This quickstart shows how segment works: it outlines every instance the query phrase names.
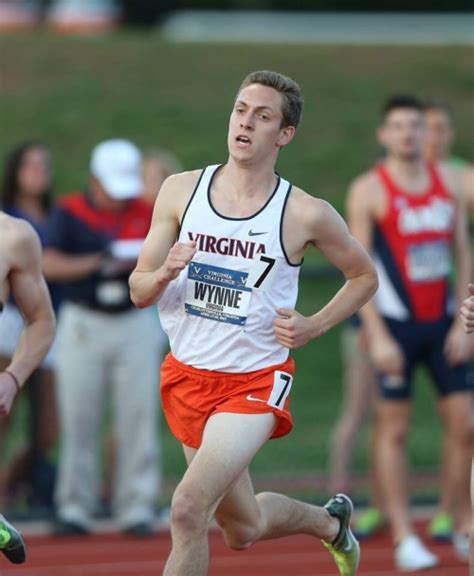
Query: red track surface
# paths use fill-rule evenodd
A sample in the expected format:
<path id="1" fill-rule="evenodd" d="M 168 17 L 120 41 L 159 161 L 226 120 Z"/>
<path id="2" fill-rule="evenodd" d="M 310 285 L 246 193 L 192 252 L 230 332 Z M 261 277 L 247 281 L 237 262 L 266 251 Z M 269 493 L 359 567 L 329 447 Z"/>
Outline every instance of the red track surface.
<path id="1" fill-rule="evenodd" d="M 77 539 L 55 539 L 45 536 L 33 536 L 28 538 L 29 556 L 27 563 L 21 566 L 10 565 L 3 557 L 0 561 L 0 576 L 157 576 L 161 574 L 170 544 L 169 534 L 161 534 L 152 540 L 137 540 L 119 535 L 109 534 Z M 275 541 L 262 542 L 246 552 L 234 552 L 226 548 L 219 533 L 213 532 L 210 537 L 211 557 L 210 576 L 337 576 L 337 570 L 329 555 L 319 542 L 309 537 L 293 537 Z M 385 534 L 362 544 L 362 560 L 358 575 L 363 576 L 394 576 L 401 574 L 394 568 L 389 537 Z M 457 561 L 450 545 L 435 545 L 430 548 L 440 555 L 442 563 L 438 568 L 422 572 L 423 576 L 467 576 L 467 565 Z"/>

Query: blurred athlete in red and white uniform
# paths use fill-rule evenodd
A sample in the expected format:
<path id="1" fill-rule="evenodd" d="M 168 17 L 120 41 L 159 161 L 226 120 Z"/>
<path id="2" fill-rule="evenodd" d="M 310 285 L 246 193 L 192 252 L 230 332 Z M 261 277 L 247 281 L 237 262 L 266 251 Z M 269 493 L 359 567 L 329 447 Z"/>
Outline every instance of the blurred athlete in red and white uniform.
<path id="1" fill-rule="evenodd" d="M 375 436 L 375 473 L 384 498 L 383 504 L 391 521 L 396 549 L 396 563 L 403 570 L 414 570 L 437 564 L 437 557 L 427 550 L 415 535 L 409 518 L 406 479 L 405 443 L 408 431 L 411 408 L 411 386 L 414 367 L 420 363 L 426 365 L 437 388 L 438 402 L 453 463 L 452 475 L 460 487 L 465 480 L 472 449 L 473 425 L 469 399 L 471 393 L 466 370 L 468 343 L 459 320 L 453 318 L 456 305 L 464 296 L 469 274 L 468 242 L 461 181 L 447 166 L 438 168 L 422 159 L 422 148 L 424 134 L 423 105 L 411 96 L 389 99 L 384 109 L 378 138 L 388 152 L 385 161 L 353 182 L 348 202 L 350 225 L 353 233 L 374 255 L 381 285 L 374 300 L 362 309 L 361 313 L 369 342 L 369 351 L 378 374 L 381 397 L 377 409 Z M 451 266 L 455 258 L 457 266 L 457 286 L 453 293 L 450 286 Z M 465 530 L 469 519 L 459 505 L 458 530 Z"/>

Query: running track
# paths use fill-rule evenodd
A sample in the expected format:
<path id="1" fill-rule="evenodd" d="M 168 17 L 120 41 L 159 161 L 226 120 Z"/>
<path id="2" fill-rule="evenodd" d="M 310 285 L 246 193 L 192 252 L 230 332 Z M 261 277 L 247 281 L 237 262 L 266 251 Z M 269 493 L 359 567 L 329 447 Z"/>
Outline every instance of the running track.
<path id="1" fill-rule="evenodd" d="M 29 556 L 27 563 L 20 567 L 10 564 L 2 557 L 0 561 L 0 576 L 157 576 L 161 574 L 170 544 L 169 534 L 163 532 L 152 539 L 139 540 L 112 533 L 77 539 L 54 539 L 48 536 L 28 536 Z M 293 537 L 280 540 L 263 542 L 246 552 L 234 552 L 226 548 L 219 533 L 214 530 L 209 538 L 212 558 L 209 576 L 335 576 L 337 571 L 329 555 L 318 541 L 309 537 Z M 394 568 L 388 533 L 362 544 L 363 557 L 359 571 L 359 576 L 394 576 L 401 574 Z M 438 568 L 422 572 L 423 576 L 467 576 L 467 566 L 457 561 L 450 546 L 445 544 L 432 546 L 443 562 Z"/>

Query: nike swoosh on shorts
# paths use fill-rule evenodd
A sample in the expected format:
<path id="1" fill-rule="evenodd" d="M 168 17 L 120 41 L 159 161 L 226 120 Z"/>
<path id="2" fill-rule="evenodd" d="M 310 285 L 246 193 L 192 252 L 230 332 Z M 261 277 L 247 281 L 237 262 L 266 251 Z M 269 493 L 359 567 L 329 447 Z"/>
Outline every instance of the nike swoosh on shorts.
<path id="1" fill-rule="evenodd" d="M 267 401 L 262 399 L 253 397 L 252 394 L 248 394 L 247 396 L 247 400 L 252 401 L 267 403 Z"/>

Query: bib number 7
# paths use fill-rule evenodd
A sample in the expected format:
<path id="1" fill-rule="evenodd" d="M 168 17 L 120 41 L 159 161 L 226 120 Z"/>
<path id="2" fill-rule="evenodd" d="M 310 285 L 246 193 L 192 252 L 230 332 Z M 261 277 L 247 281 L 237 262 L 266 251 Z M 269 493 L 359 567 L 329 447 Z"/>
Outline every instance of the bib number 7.
<path id="1" fill-rule="evenodd" d="M 255 260 L 249 273 L 249 277 L 247 281 L 247 286 L 251 287 L 254 290 L 261 291 L 265 291 L 269 289 L 273 283 L 278 266 L 277 259 L 264 255 L 260 255 L 260 257 Z"/>
<path id="2" fill-rule="evenodd" d="M 291 375 L 287 373 L 279 371 L 275 371 L 274 376 L 274 382 L 271 394 L 267 404 L 281 410 L 284 406 L 291 389 L 293 379 Z"/>

